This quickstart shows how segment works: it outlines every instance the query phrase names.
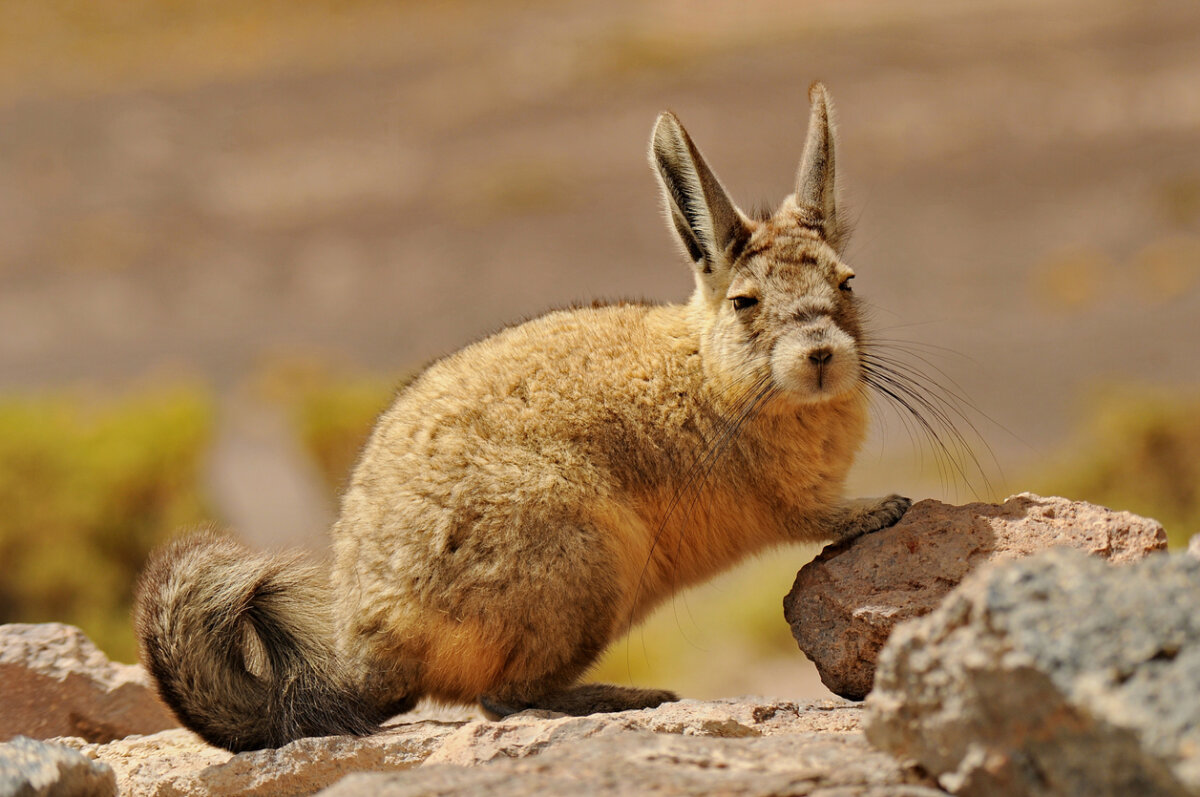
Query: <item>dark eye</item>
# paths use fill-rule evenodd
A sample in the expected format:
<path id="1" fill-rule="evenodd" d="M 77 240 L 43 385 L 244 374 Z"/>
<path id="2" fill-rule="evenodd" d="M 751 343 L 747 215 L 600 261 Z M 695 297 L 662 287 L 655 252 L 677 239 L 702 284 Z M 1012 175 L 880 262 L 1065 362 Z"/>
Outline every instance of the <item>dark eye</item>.
<path id="1" fill-rule="evenodd" d="M 739 311 L 747 309 L 758 304 L 758 298 L 751 296 L 738 296 L 731 299 L 734 309 Z"/>
<path id="2" fill-rule="evenodd" d="M 844 278 L 839 284 L 839 290 L 846 292 L 851 292 L 852 290 L 850 285 L 850 281 L 854 278 L 854 274 Z"/>

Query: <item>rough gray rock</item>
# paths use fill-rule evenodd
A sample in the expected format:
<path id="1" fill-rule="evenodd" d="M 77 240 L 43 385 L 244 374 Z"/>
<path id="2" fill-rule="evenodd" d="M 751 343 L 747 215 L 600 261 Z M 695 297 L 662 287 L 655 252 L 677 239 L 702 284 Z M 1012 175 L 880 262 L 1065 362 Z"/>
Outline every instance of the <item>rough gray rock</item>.
<path id="1" fill-rule="evenodd" d="M 108 797 L 117 793 L 114 772 L 108 765 L 95 762 L 75 751 L 58 745 L 19 736 L 11 741 L 0 745 L 0 797 L 36 797 L 56 795 L 71 795 L 75 797 Z"/>
<path id="2" fill-rule="evenodd" d="M 871 690 L 878 653 L 897 623 L 931 612 L 966 575 L 985 563 L 1017 559 L 1054 546 L 1070 546 L 1115 562 L 1129 561 L 1166 548 L 1166 535 L 1158 521 L 1085 503 L 1024 493 L 1009 498 L 1001 505 L 975 503 L 957 507 L 926 499 L 914 505 L 896 526 L 863 536 L 845 545 L 827 547 L 819 556 L 799 571 L 792 590 L 784 600 L 785 616 L 802 651 L 814 661 L 825 685 L 843 697 L 860 700 Z"/>
<path id="3" fill-rule="evenodd" d="M 142 667 L 113 663 L 76 627 L 56 623 L 0 625 L 0 742 L 19 735 L 42 739 L 58 736 L 79 736 L 94 742 L 103 742 L 137 733 L 149 733 L 177 726 L 176 720 L 158 700 Z"/>
<path id="4" fill-rule="evenodd" d="M 971 577 L 932 614 L 898 627 L 880 657 L 875 689 L 866 701 L 866 736 L 878 748 L 918 763 L 952 792 L 972 797 L 985 795 L 1200 796 L 1200 562 L 1190 556 L 1159 554 L 1131 564 L 1112 566 L 1073 550 L 1054 550 L 1022 561 L 993 566 Z"/>
<path id="5" fill-rule="evenodd" d="M 859 733 L 782 735 L 728 739 L 632 731 L 571 741 L 533 757 L 500 760 L 486 766 L 466 767 L 435 764 L 400 774 L 354 774 L 321 794 L 327 797 L 396 797 L 438 794 L 539 795 L 556 794 L 622 795 L 652 793 L 666 795 L 811 795 L 823 797 L 945 797 L 945 793 L 917 773 L 906 771 L 891 757 L 870 749 Z"/>

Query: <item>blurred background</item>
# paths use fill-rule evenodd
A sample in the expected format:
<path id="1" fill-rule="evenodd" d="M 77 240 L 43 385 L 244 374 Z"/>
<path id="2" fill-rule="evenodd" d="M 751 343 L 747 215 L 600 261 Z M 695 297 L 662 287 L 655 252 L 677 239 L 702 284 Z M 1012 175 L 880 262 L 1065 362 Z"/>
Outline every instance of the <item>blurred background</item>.
<path id="1" fill-rule="evenodd" d="M 134 659 L 128 612 L 132 583 L 149 549 L 180 530 L 208 523 L 236 529 L 252 546 L 304 545 L 320 553 L 341 485 L 370 424 L 408 373 L 482 334 L 556 306 L 600 298 L 686 299 L 692 278 L 664 224 L 644 148 L 657 111 L 676 110 L 740 205 L 774 204 L 791 189 L 806 123 L 808 83 L 823 79 L 838 104 L 842 197 L 858 229 L 846 253 L 878 338 L 944 389 L 947 413 L 969 450 L 943 429 L 948 455 L 884 405 L 854 476 L 854 494 L 898 492 L 962 503 L 1028 490 L 1084 498 L 1159 518 L 1177 547 L 1200 528 L 1200 10 L 1195 0 L 801 0 L 748 3 L 674 0 L 401 2 L 310 0 L 0 0 L 0 508 L 0 621 L 79 623 L 113 658 Z M 755 693 L 801 698 L 821 691 L 782 620 L 781 599 L 812 550 L 777 551 L 698 592 L 680 596 L 607 658 L 600 677 L 672 687 L 693 698 Z"/>

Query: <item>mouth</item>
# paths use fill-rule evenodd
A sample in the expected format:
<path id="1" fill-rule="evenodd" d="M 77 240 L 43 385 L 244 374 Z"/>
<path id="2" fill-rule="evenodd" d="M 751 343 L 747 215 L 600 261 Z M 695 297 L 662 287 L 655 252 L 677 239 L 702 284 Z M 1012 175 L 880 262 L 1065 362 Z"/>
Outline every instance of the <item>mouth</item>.
<path id="1" fill-rule="evenodd" d="M 775 383 L 793 399 L 802 403 L 815 403 L 834 399 L 852 390 L 859 380 L 860 370 L 856 348 L 849 337 L 837 330 L 838 335 L 824 334 L 814 340 L 812 336 L 798 335 L 781 339 L 772 355 L 772 371 Z M 844 340 L 837 339 L 839 334 Z"/>

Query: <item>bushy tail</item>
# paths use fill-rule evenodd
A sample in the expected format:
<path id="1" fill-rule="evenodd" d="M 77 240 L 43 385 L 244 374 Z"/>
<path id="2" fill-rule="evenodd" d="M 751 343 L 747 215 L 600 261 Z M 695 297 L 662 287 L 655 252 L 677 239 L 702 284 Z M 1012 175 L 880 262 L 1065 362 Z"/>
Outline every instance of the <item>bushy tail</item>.
<path id="1" fill-rule="evenodd" d="M 389 712 L 372 704 L 338 668 L 333 647 L 329 589 L 318 570 L 294 557 L 275 557 L 253 553 L 230 539 L 207 534 L 174 542 L 155 553 L 139 581 L 133 616 L 143 662 L 157 683 L 159 694 L 183 724 L 213 744 L 234 751 L 277 747 L 303 736 L 372 733 Z"/>

